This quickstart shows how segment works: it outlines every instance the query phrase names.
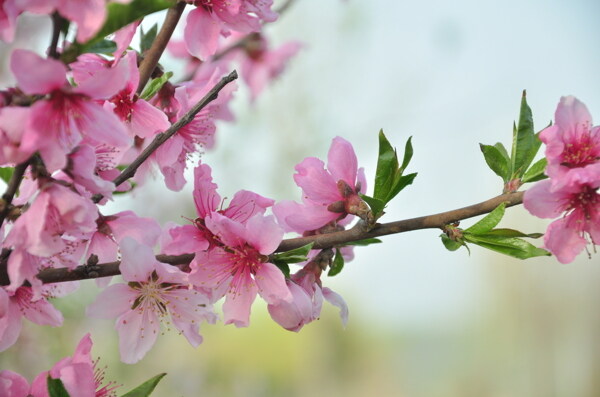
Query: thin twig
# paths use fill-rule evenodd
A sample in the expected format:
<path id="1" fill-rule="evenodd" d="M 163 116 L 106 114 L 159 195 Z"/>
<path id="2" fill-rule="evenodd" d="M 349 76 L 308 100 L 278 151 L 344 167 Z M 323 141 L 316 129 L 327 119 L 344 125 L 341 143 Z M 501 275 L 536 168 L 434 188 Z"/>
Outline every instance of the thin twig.
<path id="1" fill-rule="evenodd" d="M 368 232 L 360 224 L 349 230 L 300 238 L 295 238 L 283 240 L 275 252 L 283 252 L 300 247 L 313 242 L 313 249 L 325 249 L 355 241 L 392 234 L 396 234 L 416 230 L 432 228 L 442 228 L 448 224 L 491 212 L 502 203 L 506 203 L 507 207 L 514 206 L 522 203 L 524 192 L 515 192 L 501 195 L 480 203 L 454 210 L 426 216 L 377 225 Z M 100 264 L 94 269 L 95 274 L 91 275 L 85 271 L 85 266 L 81 266 L 73 271 L 66 269 L 45 269 L 36 276 L 45 283 L 51 283 L 101 277 L 111 276 L 120 274 L 118 267 L 120 262 L 109 262 L 111 263 Z M 157 255 L 159 261 L 176 265 L 189 264 L 193 258 L 193 253 L 176 256 Z"/>
<path id="2" fill-rule="evenodd" d="M 63 18 L 56 12 L 54 12 L 51 17 L 53 25 L 53 29 L 52 33 L 51 42 L 48 51 L 48 56 L 55 59 L 59 59 L 59 54 L 57 51 L 58 43 L 60 35 L 62 29 L 62 25 L 64 22 Z"/>
<path id="3" fill-rule="evenodd" d="M 4 207 L 0 213 L 0 225 L 1 227 L 6 217 L 9 213 L 12 201 L 15 195 L 18 190 L 22 180 L 25 172 L 30 163 L 31 159 L 30 159 L 16 166 L 9 182 L 7 188 L 5 192 L 2 196 L 2 203 Z"/>
<path id="4" fill-rule="evenodd" d="M 112 181 L 117 186 L 134 176 L 135 172 L 150 155 L 167 140 L 171 137 L 180 129 L 192 121 L 197 113 L 218 97 L 218 94 L 225 86 L 238 78 L 238 73 L 234 70 L 228 75 L 222 78 L 204 97 L 183 116 L 168 129 L 164 132 L 156 135 L 152 142 L 146 147 L 134 161 Z M 102 199 L 102 195 L 95 195 L 92 200 L 97 203 Z"/>
<path id="5" fill-rule="evenodd" d="M 181 1 L 169 9 L 165 18 L 164 22 L 151 47 L 144 53 L 144 57 L 139 67 L 139 71 L 140 75 L 139 80 L 139 84 L 136 91 L 138 95 L 141 94 L 146 84 L 150 78 L 158 63 L 183 13 L 186 3 Z"/>

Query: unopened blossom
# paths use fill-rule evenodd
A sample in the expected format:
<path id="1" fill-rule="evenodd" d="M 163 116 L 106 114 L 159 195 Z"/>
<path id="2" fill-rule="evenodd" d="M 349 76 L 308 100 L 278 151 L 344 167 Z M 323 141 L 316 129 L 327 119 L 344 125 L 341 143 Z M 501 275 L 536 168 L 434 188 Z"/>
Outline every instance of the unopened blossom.
<path id="1" fill-rule="evenodd" d="M 208 229 L 219 238 L 223 245 L 209 250 L 197 253 L 191 264 L 190 282 L 199 287 L 223 291 L 226 297 L 223 307 L 225 325 L 232 323 L 239 327 L 248 326 L 251 307 L 258 293 L 268 304 L 276 304 L 282 301 L 292 301 L 292 294 L 286 285 L 283 273 L 273 264 L 269 262 L 268 254 L 273 253 L 282 240 L 283 231 L 275 222 L 274 218 L 257 213 L 244 223 L 229 218 L 219 213 L 213 213 L 204 220 Z"/>
<path id="2" fill-rule="evenodd" d="M 249 191 L 243 190 L 236 193 L 226 208 L 222 208 L 222 198 L 217 192 L 217 185 L 212 181 L 211 168 L 205 164 L 199 164 L 194 170 L 194 189 L 193 194 L 197 215 L 192 224 L 171 228 L 168 232 L 169 236 L 163 242 L 163 252 L 173 255 L 203 251 L 215 245 L 224 245 L 217 234 L 207 226 L 205 219 L 214 213 L 218 213 L 241 224 L 245 223 L 256 214 L 262 214 L 273 205 L 274 201 Z"/>
<path id="3" fill-rule="evenodd" d="M 196 347 L 203 341 L 199 333 L 199 325 L 203 320 L 213 323 L 217 320 L 207 297 L 196 289 L 188 288 L 188 275 L 177 268 L 157 261 L 150 247 L 141 244 L 128 236 L 121 241 L 122 261 L 120 267 L 123 278 L 127 283 L 114 284 L 105 289 L 87 309 L 87 314 L 93 317 L 108 318 L 117 317 L 116 328 L 119 334 L 121 360 L 126 363 L 134 363 L 142 359 L 155 343 L 162 323 L 168 327 L 172 325 L 184 335 L 192 346 Z"/>
<path id="4" fill-rule="evenodd" d="M 47 297 L 54 296 L 52 291 L 60 291 L 56 287 L 50 286 L 44 286 L 44 296 L 35 300 L 32 288 L 23 286 L 18 288 L 13 292 L 7 291 L 0 286 L 0 351 L 4 351 L 15 343 L 20 333 L 22 326 L 22 317 L 39 325 L 49 325 L 55 327 L 62 325 L 63 318 L 62 313 L 55 308 L 52 304 L 47 301 Z"/>
<path id="5" fill-rule="evenodd" d="M 297 332 L 305 325 L 319 318 L 322 308 L 323 298 L 333 305 L 340 309 L 340 315 L 343 326 L 346 326 L 348 319 L 348 308 L 343 298 L 338 294 L 326 287 L 324 289 L 321 284 L 320 275 L 322 270 L 317 262 L 309 261 L 301 270 L 292 275 L 290 279 L 286 280 L 287 285 L 293 297 L 292 301 L 282 301 L 276 304 L 268 304 L 268 310 L 273 320 L 286 329 L 292 331 Z"/>
<path id="6" fill-rule="evenodd" d="M 600 174 L 596 179 L 588 183 L 572 183 L 557 190 L 553 188 L 551 180 L 541 181 L 525 192 L 523 203 L 526 209 L 535 216 L 543 218 L 554 218 L 561 217 L 549 225 L 544 237 L 545 248 L 554 254 L 561 263 L 570 263 L 587 245 L 600 245 Z"/>
<path id="7" fill-rule="evenodd" d="M 31 95 L 38 94 L 47 95 L 47 98 L 37 101 L 32 105 L 29 123 L 22 136 L 21 150 L 28 153 L 38 151 L 50 173 L 66 166 L 66 155 L 86 136 L 95 142 L 116 147 L 127 147 L 131 141 L 123 124 L 111 111 L 103 107 L 95 101 L 112 97 L 124 87 L 129 77 L 129 70 L 124 67 L 106 68 L 75 87 L 70 86 L 66 79 L 66 66 L 59 61 L 52 59 L 45 59 L 30 51 L 24 50 L 14 50 L 11 57 L 10 67 L 17 80 L 20 89 L 25 93 Z"/>
<path id="8" fill-rule="evenodd" d="M 592 118 L 586 106 L 574 96 L 561 97 L 555 113 L 555 123 L 540 133 L 540 138 L 546 146 L 546 156 L 548 163 L 546 174 L 551 178 L 553 189 L 559 189 L 563 186 L 575 183 L 585 183 L 595 179 L 600 173 L 600 126 L 593 127 Z"/>
<path id="9" fill-rule="evenodd" d="M 279 222 L 286 230 L 301 233 L 318 229 L 333 221 L 343 220 L 349 213 L 364 216 L 367 209 L 359 194 L 366 192 L 366 181 L 363 168 L 358 168 L 356 155 L 351 144 L 341 137 L 335 137 L 332 142 L 328 155 L 327 170 L 323 161 L 314 157 L 308 157 L 295 167 L 297 172 L 294 176 L 295 183 L 302 188 L 302 203 L 290 201 L 283 201 L 275 205 L 273 210 Z"/>
<path id="10" fill-rule="evenodd" d="M 197 6 L 188 15 L 184 32 L 185 42 L 190 53 L 202 60 L 206 60 L 217 51 L 220 36 L 227 36 L 232 32 L 248 33 L 261 30 L 262 22 L 272 22 L 276 20 L 278 15 L 271 9 L 273 0 L 196 0 L 190 2 Z"/>
<path id="11" fill-rule="evenodd" d="M 255 34 L 253 40 L 249 40 L 244 49 L 240 62 L 240 75 L 249 86 L 251 95 L 251 100 L 254 101 L 257 97 L 271 81 L 278 77 L 283 71 L 287 63 L 301 48 L 302 44 L 296 41 L 288 42 L 275 49 L 270 49 L 266 39 L 261 34 Z"/>

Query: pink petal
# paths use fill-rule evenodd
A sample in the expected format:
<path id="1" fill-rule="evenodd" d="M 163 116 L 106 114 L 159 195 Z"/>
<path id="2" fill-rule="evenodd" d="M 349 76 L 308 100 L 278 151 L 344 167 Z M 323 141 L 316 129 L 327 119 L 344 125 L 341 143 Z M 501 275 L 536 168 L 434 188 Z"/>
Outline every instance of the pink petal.
<path id="1" fill-rule="evenodd" d="M 82 363 L 69 365 L 60 370 L 60 378 L 70 396 L 92 397 L 96 397 L 96 385 L 94 377 L 94 370 L 91 362 L 84 364 Z"/>
<path id="2" fill-rule="evenodd" d="M 22 306 L 21 309 L 25 318 L 39 325 L 49 325 L 55 327 L 62 325 L 63 321 L 63 314 L 44 298 L 43 298 L 33 302 L 29 302 L 27 306 Z"/>
<path id="3" fill-rule="evenodd" d="M 153 311 L 147 310 L 132 310 L 119 317 L 116 323 L 116 328 L 119 334 L 119 342 L 121 359 L 124 363 L 133 364 L 142 359 L 155 343 L 158 336 L 159 328 L 159 320 Z"/>
<path id="4" fill-rule="evenodd" d="M 328 155 L 328 161 L 327 168 L 332 175 L 335 182 L 343 180 L 352 187 L 354 188 L 357 174 L 357 159 L 352 145 L 346 140 L 340 137 L 335 137 L 330 148 Z"/>
<path id="5" fill-rule="evenodd" d="M 203 288 L 214 289 L 219 288 L 224 285 L 229 285 L 232 278 L 231 271 L 231 255 L 220 248 L 215 248 L 207 252 L 197 252 L 194 258 L 190 264 L 192 270 L 189 275 L 189 282 L 198 287 Z"/>
<path id="6" fill-rule="evenodd" d="M 310 231 L 315 230 L 338 218 L 340 214 L 328 211 L 327 207 L 320 205 L 302 204 L 292 201 L 282 201 L 273 206 L 273 211 L 277 218 L 280 224 L 284 227 L 285 231 L 293 231 L 301 234 L 306 231 Z"/>
<path id="7" fill-rule="evenodd" d="M 223 213 L 225 216 L 242 223 L 246 222 L 249 219 L 256 214 L 264 214 L 265 210 L 274 204 L 274 200 L 266 198 L 250 191 L 242 190 L 235 194 L 228 207 Z"/>
<path id="8" fill-rule="evenodd" d="M 223 305 L 224 323 L 229 324 L 233 323 L 237 327 L 247 327 L 249 324 L 250 311 L 252 304 L 255 300 L 258 289 L 257 287 L 248 274 L 243 282 L 239 284 L 243 287 L 237 289 L 235 292 L 229 292 Z"/>
<path id="9" fill-rule="evenodd" d="M 325 170 L 323 161 L 313 157 L 308 157 L 295 167 L 297 174 L 294 175 L 294 179 L 297 185 L 302 188 L 304 195 L 311 201 L 328 204 L 343 199 L 337 187 L 337 182 L 330 173 Z"/>
<path id="10" fill-rule="evenodd" d="M 138 99 L 133 106 L 130 125 L 131 130 L 134 134 L 143 138 L 153 138 L 157 133 L 165 131 L 171 126 L 166 115 L 161 111 L 144 100 Z"/>
<path id="11" fill-rule="evenodd" d="M 114 53 L 115 59 L 118 63 L 118 60 L 123 54 L 127 49 L 131 42 L 135 34 L 137 29 L 141 22 L 140 20 L 125 26 L 116 32 L 112 40 L 117 44 L 117 48 Z M 136 81 L 134 85 L 137 89 L 138 82 Z"/>
<path id="12" fill-rule="evenodd" d="M 294 300 L 291 302 L 281 301 L 276 304 L 268 304 L 268 310 L 273 320 L 286 329 L 297 333 L 303 326 L 313 320 L 312 311 L 312 301 L 306 291 L 295 283 L 290 281 L 287 284 Z"/>
<path id="13" fill-rule="evenodd" d="M 270 304 L 276 304 L 282 301 L 291 302 L 292 300 L 292 295 L 285 281 L 285 277 L 278 267 L 270 263 L 263 263 L 256 267 L 255 281 L 258 287 L 258 292 L 265 301 Z"/>
<path id="14" fill-rule="evenodd" d="M 10 302 L 7 309 L 7 312 L 4 316 L 0 317 L 0 352 L 5 350 L 12 346 L 17 340 L 20 334 L 22 327 L 22 314 L 17 303 Z"/>
<path id="15" fill-rule="evenodd" d="M 246 242 L 246 238 L 247 234 L 246 229 L 243 224 L 232 220 L 216 212 L 205 218 L 205 223 L 208 229 L 226 245 L 230 247 L 234 247 L 243 246 Z"/>
<path id="16" fill-rule="evenodd" d="M 129 282 L 138 281 L 147 281 L 151 274 L 155 269 L 156 260 L 151 248 L 150 247 L 139 243 L 131 237 L 124 237 L 119 244 L 122 254 L 122 261 L 119 267 L 124 280 Z"/>
<path id="17" fill-rule="evenodd" d="M 246 230 L 245 235 L 247 242 L 259 251 L 262 255 L 268 255 L 274 252 L 281 242 L 283 237 L 284 231 L 275 221 L 274 216 L 264 216 L 259 213 L 250 218 L 246 224 Z"/>
<path id="18" fill-rule="evenodd" d="M 80 0 L 63 0 L 59 3 L 58 10 L 61 15 L 77 24 L 77 41 L 81 43 L 85 42 L 93 37 L 101 28 L 106 18 L 106 5 L 104 0 L 87 0 L 83 2 Z"/>
<path id="19" fill-rule="evenodd" d="M 592 122 L 592 118 L 586 106 L 576 98 L 572 96 L 567 96 L 563 98 L 562 96 L 555 113 L 555 120 L 557 125 L 564 131 L 574 130 L 577 124 L 581 125 L 586 124 L 591 126 Z"/>
<path id="20" fill-rule="evenodd" d="M 189 53 L 203 60 L 207 59 L 215 53 L 218 47 L 218 43 L 221 27 L 219 23 L 202 7 L 197 7 L 188 14 L 186 25 L 184 31 L 184 39 Z"/>
<path id="21" fill-rule="evenodd" d="M 339 313 L 344 327 L 347 325 L 349 312 L 347 305 L 343 298 L 338 294 L 330 289 L 326 287 L 322 289 L 324 298 L 331 304 L 339 308 L 340 309 Z"/>
<path id="22" fill-rule="evenodd" d="M 132 289 L 126 284 L 119 283 L 108 287 L 98 294 L 94 302 L 87 306 L 86 311 L 86 316 L 97 318 L 114 318 L 122 315 L 131 309 L 131 305 L 137 297 L 138 293 Z"/>
<path id="23" fill-rule="evenodd" d="M 152 246 L 156 244 L 161 233 L 161 228 L 157 221 L 153 218 L 139 217 L 132 211 L 124 211 L 113 215 L 118 218 L 108 222 L 116 240 L 119 241 L 126 237 L 132 237 L 137 241 L 145 245 Z"/>
<path id="24" fill-rule="evenodd" d="M 533 215 L 542 218 L 555 218 L 564 212 L 568 203 L 564 202 L 565 199 L 569 197 L 569 195 L 562 192 L 551 192 L 552 180 L 544 180 L 533 185 L 530 189 L 525 192 L 523 202 L 525 208 Z"/>
<path id="25" fill-rule="evenodd" d="M 162 246 L 162 252 L 169 255 L 177 255 L 201 251 L 208 249 L 209 243 L 202 232 L 196 227 L 192 225 L 185 225 L 183 226 L 175 227 L 169 230 L 170 240 L 166 244 Z"/>
<path id="26" fill-rule="evenodd" d="M 27 94 L 46 94 L 52 91 L 63 87 L 67 84 L 66 77 L 67 70 L 63 63 L 51 58 L 45 59 L 31 51 L 19 49 L 12 51 L 10 63 L 11 70 L 17 80 L 20 89 Z"/>
<path id="27" fill-rule="evenodd" d="M 205 164 L 199 164 L 194 170 L 194 188 L 193 195 L 197 213 L 200 218 L 204 218 L 211 213 L 216 211 L 220 205 L 221 199 L 217 192 L 216 193 L 217 185 L 212 181 L 211 168 Z"/>
<path id="28" fill-rule="evenodd" d="M 586 241 L 577 230 L 573 229 L 567 227 L 567 219 L 563 218 L 555 221 L 550 224 L 547 229 L 544 238 L 545 248 L 555 255 L 558 261 L 564 264 L 572 262 L 575 258 L 586 246 Z"/>
<path id="29" fill-rule="evenodd" d="M 73 91 L 96 99 L 108 99 L 115 95 L 125 88 L 129 80 L 132 76 L 130 74 L 129 66 L 127 62 L 122 61 L 112 68 L 108 67 L 100 69 L 88 78 L 79 84 Z"/>
<path id="30" fill-rule="evenodd" d="M 24 397 L 28 396 L 29 392 L 29 385 L 27 381 L 24 377 L 17 373 L 13 372 L 9 370 L 0 370 L 0 395 L 6 397 Z"/>

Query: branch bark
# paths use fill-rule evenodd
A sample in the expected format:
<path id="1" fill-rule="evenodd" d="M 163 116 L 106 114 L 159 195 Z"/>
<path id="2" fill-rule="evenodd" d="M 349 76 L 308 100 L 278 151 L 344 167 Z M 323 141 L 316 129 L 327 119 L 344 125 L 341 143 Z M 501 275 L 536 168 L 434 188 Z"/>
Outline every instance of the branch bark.
<path id="1" fill-rule="evenodd" d="M 218 97 L 218 94 L 225 86 L 238 78 L 238 73 L 234 70 L 228 75 L 224 77 L 193 107 L 183 116 L 168 129 L 164 132 L 156 135 L 152 142 L 146 147 L 134 161 L 112 181 L 117 186 L 134 176 L 137 170 L 147 158 L 167 140 L 175 134 L 180 129 L 191 122 L 198 113 Z M 102 199 L 102 195 L 94 195 L 93 200 L 96 204 Z"/>
<path id="2" fill-rule="evenodd" d="M 275 252 L 283 252 L 300 247 L 313 242 L 313 249 L 324 249 L 351 242 L 370 238 L 422 229 L 440 229 L 448 224 L 488 213 L 502 203 L 506 203 L 507 207 L 514 206 L 522 203 L 524 191 L 504 194 L 482 202 L 465 207 L 445 212 L 414 218 L 376 225 L 373 229 L 367 232 L 361 222 L 349 230 L 320 235 L 283 240 Z M 45 269 L 36 276 L 45 283 L 52 283 L 102 277 L 112 276 L 120 274 L 119 267 L 120 261 L 96 265 L 91 272 L 89 266 L 84 265 L 72 270 L 62 268 L 58 269 Z M 176 256 L 157 255 L 157 260 L 174 265 L 180 265 L 189 264 L 195 255 L 193 253 Z"/>
<path id="3" fill-rule="evenodd" d="M 166 16 L 163 24 L 152 45 L 144 55 L 144 57 L 139 67 L 139 74 L 140 72 L 139 82 L 136 93 L 140 95 L 156 67 L 181 17 L 187 3 L 181 1 L 169 9 Z"/>

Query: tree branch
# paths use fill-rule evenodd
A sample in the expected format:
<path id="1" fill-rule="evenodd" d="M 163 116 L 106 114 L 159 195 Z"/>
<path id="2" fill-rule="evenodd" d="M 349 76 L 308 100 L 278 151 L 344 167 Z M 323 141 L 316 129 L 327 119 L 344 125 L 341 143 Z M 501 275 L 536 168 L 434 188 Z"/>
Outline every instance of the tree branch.
<path id="1" fill-rule="evenodd" d="M 59 59 L 59 54 L 57 51 L 58 43 L 62 27 L 64 20 L 57 12 L 54 12 L 51 17 L 53 25 L 53 29 L 52 33 L 51 42 L 48 51 L 48 56 L 55 59 Z"/>
<path id="2" fill-rule="evenodd" d="M 359 222 L 356 226 L 349 230 L 306 237 L 287 239 L 282 241 L 275 252 L 283 252 L 300 247 L 313 242 L 313 249 L 324 249 L 355 241 L 392 234 L 396 234 L 420 229 L 441 228 L 450 223 L 489 213 L 502 203 L 506 203 L 507 207 L 514 206 L 522 203 L 524 192 L 516 192 L 501 195 L 480 203 L 441 213 L 377 225 L 369 231 L 365 230 L 363 224 Z M 84 265 L 72 270 L 62 268 L 56 269 L 46 269 L 40 272 L 37 277 L 45 283 L 52 283 L 102 277 L 111 276 L 120 274 L 119 267 L 120 262 L 111 262 L 94 266 L 93 272 L 89 271 L 89 266 Z M 195 254 L 185 254 L 177 256 L 156 255 L 157 260 L 174 265 L 190 264 Z"/>
<path id="3" fill-rule="evenodd" d="M 140 95 L 156 67 L 181 17 L 187 3 L 181 1 L 169 9 L 165 18 L 164 22 L 151 47 L 144 53 L 144 57 L 139 66 L 139 84 L 136 91 L 138 95 Z"/>
<path id="4" fill-rule="evenodd" d="M 134 161 L 113 180 L 116 187 L 133 176 L 137 170 L 146 159 L 167 140 L 171 137 L 180 129 L 192 121 L 197 113 L 199 112 L 218 97 L 218 93 L 228 84 L 238 78 L 238 73 L 234 70 L 228 75 L 222 78 L 202 99 L 183 116 L 168 129 L 164 132 L 156 135 L 152 142 L 146 147 Z M 102 195 L 97 194 L 93 196 L 93 200 L 96 204 L 102 199 Z"/>
<path id="5" fill-rule="evenodd" d="M 9 182 L 6 190 L 1 199 L 0 206 L 2 207 L 0 211 L 0 226 L 2 225 L 7 215 L 9 214 L 12 201 L 15 195 L 18 190 L 25 172 L 30 163 L 31 159 L 30 159 L 16 166 Z"/>

